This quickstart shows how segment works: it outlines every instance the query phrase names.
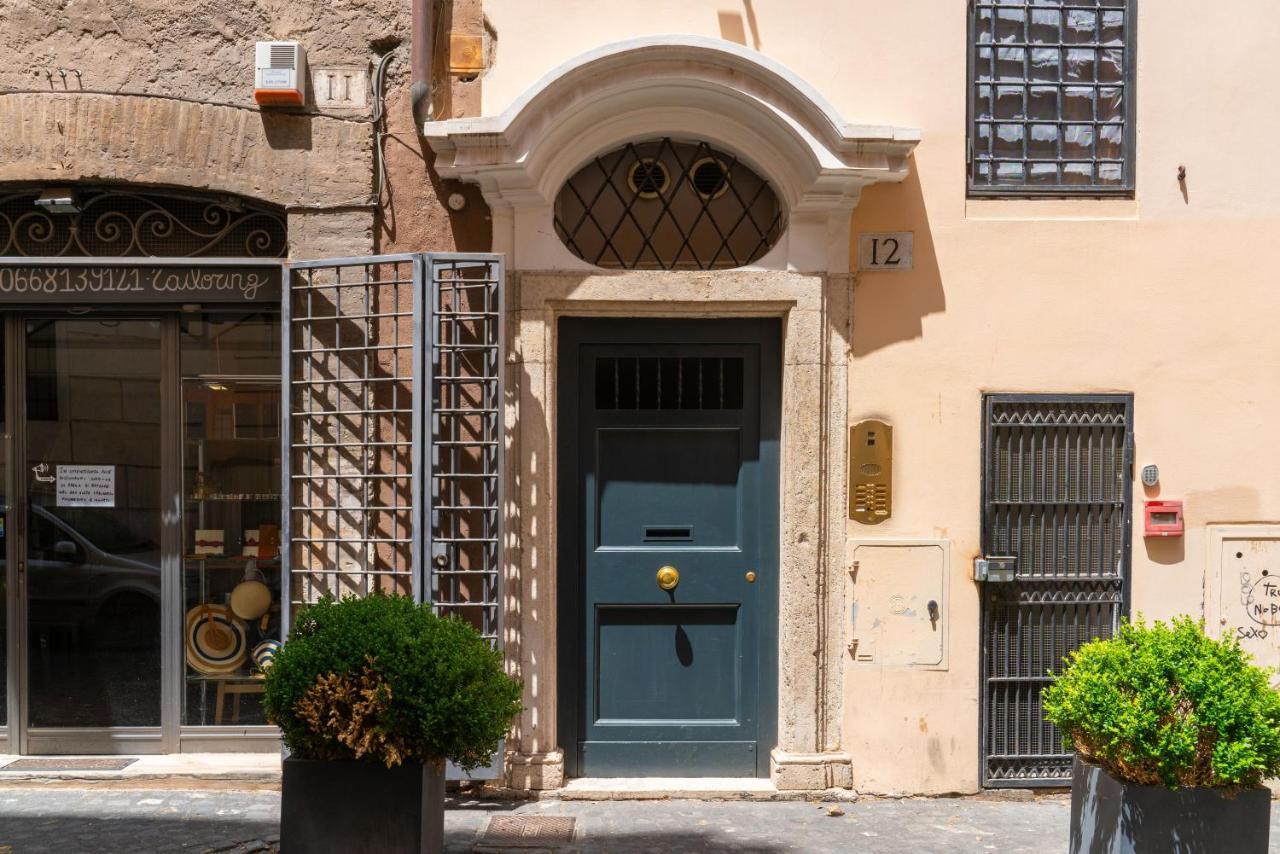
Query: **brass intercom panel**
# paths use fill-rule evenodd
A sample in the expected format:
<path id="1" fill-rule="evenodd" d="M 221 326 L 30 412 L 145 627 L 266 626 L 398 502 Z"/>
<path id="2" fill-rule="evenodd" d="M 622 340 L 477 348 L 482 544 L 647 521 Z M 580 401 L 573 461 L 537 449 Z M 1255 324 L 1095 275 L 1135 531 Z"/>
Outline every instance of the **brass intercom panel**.
<path id="1" fill-rule="evenodd" d="M 850 519 L 866 524 L 877 524 L 889 518 L 892 511 L 892 427 L 881 420 L 864 420 L 850 428 L 849 512 Z"/>

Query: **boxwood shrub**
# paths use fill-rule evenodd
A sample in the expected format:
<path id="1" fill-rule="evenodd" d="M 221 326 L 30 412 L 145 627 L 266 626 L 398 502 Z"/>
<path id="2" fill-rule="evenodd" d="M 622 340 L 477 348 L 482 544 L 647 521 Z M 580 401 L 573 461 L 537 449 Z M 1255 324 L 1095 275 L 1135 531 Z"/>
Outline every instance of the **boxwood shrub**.
<path id="1" fill-rule="evenodd" d="M 1280 696 L 1269 686 L 1269 672 L 1255 665 L 1232 637 L 1215 640 L 1206 635 L 1202 624 L 1184 616 L 1167 625 L 1162 622 L 1125 624 L 1114 638 L 1088 642 L 1068 657 L 1066 669 L 1042 693 L 1045 717 L 1061 729 L 1066 747 L 1103 766 L 1118 778 L 1132 783 L 1184 787 L 1253 787 L 1280 771 Z"/>
<path id="2" fill-rule="evenodd" d="M 363 598 L 326 599 L 301 610 L 287 639 L 266 674 L 264 704 L 269 720 L 279 727 L 291 754 L 302 759 L 347 760 L 368 758 L 393 765 L 450 759 L 468 770 L 488 762 L 520 708 L 521 685 L 504 672 L 502 658 L 471 626 L 456 618 L 438 618 L 429 607 L 402 596 L 374 595 Z"/>

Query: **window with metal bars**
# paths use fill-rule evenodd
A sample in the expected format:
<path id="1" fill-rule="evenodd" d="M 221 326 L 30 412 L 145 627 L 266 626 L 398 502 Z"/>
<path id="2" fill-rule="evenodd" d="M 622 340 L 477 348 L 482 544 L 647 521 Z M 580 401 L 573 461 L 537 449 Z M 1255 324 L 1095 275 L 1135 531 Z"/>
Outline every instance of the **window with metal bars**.
<path id="1" fill-rule="evenodd" d="M 704 142 L 683 142 L 664 139 L 632 143 L 593 159 L 566 182 L 556 197 L 554 223 L 559 238 L 578 257 L 598 267 L 617 269 L 722 269 L 740 267 L 758 260 L 777 242 L 786 224 L 780 201 L 767 181 L 731 154 L 716 150 Z"/>
<path id="2" fill-rule="evenodd" d="M 285 255 L 287 232 L 284 210 L 230 195 L 81 183 L 72 186 L 72 210 L 52 210 L 37 206 L 38 188 L 24 188 L 0 197 L 0 256 L 84 257 L 89 256 L 245 257 L 276 258 Z"/>
<path id="3" fill-rule="evenodd" d="M 744 377 L 744 360 L 739 357 L 602 357 L 597 361 L 595 378 L 596 408 L 600 410 L 737 410 L 743 407 Z"/>
<path id="4" fill-rule="evenodd" d="M 1136 0 L 971 0 L 969 35 L 969 191 L 972 196 L 1069 195 L 1128 195 L 1134 188 L 1134 92 Z"/>

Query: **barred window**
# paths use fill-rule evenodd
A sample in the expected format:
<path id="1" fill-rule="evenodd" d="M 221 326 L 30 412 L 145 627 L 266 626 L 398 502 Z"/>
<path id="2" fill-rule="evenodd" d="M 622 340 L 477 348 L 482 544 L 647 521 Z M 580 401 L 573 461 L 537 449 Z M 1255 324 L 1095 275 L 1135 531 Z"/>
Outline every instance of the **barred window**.
<path id="1" fill-rule="evenodd" d="M 969 147 L 969 195 L 1080 195 L 1129 194 L 1133 188 L 1135 28 L 1136 0 L 970 0 Z"/>

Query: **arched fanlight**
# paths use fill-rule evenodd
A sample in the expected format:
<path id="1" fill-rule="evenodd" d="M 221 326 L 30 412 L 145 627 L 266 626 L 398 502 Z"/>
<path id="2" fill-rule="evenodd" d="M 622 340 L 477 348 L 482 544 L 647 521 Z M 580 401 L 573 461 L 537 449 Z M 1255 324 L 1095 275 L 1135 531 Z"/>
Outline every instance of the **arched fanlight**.
<path id="1" fill-rule="evenodd" d="M 684 142 L 665 139 L 631 143 L 593 159 L 565 182 L 555 201 L 555 228 L 560 239 L 578 257 L 594 265 L 614 269 L 725 269 L 745 266 L 761 258 L 777 242 L 786 224 L 780 201 L 766 180 L 731 154 L 714 149 L 705 142 Z"/>

